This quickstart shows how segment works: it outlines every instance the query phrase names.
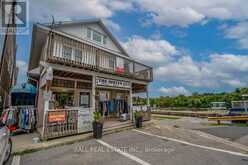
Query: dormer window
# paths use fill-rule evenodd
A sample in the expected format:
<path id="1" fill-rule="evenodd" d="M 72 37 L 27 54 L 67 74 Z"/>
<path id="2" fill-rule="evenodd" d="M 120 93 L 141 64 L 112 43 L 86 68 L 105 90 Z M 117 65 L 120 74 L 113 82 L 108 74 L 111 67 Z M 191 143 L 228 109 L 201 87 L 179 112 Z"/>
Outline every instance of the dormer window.
<path id="1" fill-rule="evenodd" d="M 90 28 L 87 28 L 87 38 L 101 44 L 105 45 L 107 41 L 107 37 L 104 35 Z"/>

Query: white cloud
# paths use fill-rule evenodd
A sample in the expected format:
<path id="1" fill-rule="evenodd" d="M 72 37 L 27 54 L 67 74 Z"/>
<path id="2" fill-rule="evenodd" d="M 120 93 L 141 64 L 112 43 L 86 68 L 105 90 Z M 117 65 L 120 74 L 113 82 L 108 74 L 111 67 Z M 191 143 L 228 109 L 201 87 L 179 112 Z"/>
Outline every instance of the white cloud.
<path id="1" fill-rule="evenodd" d="M 170 56 L 171 56 L 177 53 L 177 51 L 175 47 L 167 41 L 165 40 L 159 40 L 145 39 L 141 37 L 137 36 L 133 36 L 135 37 L 129 38 L 127 42 L 123 44 L 126 49 L 130 55 L 132 57 L 137 60 L 144 62 L 151 65 L 152 64 L 163 63 L 169 60 Z"/>
<path id="2" fill-rule="evenodd" d="M 174 96 L 183 95 L 187 96 L 191 95 L 191 92 L 185 89 L 185 88 L 181 86 L 179 87 L 164 88 L 166 87 L 159 88 L 161 89 L 159 90 L 163 95 L 168 96 Z"/>
<path id="3" fill-rule="evenodd" d="M 121 26 L 120 28 L 119 24 L 116 23 L 111 20 L 107 19 L 105 19 L 104 22 L 108 27 L 111 31 L 118 32 L 121 30 Z"/>
<path id="4" fill-rule="evenodd" d="M 132 9 L 133 5 L 131 1 L 129 0 L 125 1 L 117 0 L 51 0 L 31 0 L 29 5 L 30 7 L 30 18 L 34 21 L 46 21 L 46 23 L 50 17 L 50 20 L 52 15 L 55 17 L 56 21 L 76 19 L 91 17 L 108 18 L 112 16 L 116 11 L 127 11 Z"/>
<path id="5" fill-rule="evenodd" d="M 198 1 L 194 0 L 158 0 L 154 1 L 148 0 L 140 0 L 135 2 L 141 7 L 143 11 L 148 12 L 151 18 L 151 22 L 161 25 L 169 26 L 178 25 L 176 26 L 186 27 L 191 24 L 203 22 L 207 19 L 213 19 L 226 20 L 230 19 L 235 20 L 244 20 L 248 18 L 248 0 L 202 0 Z"/>
<path id="6" fill-rule="evenodd" d="M 208 60 L 201 61 L 197 61 L 193 59 L 187 52 L 183 52 L 183 50 L 178 49 L 167 41 L 165 40 L 155 40 L 142 38 L 142 37 L 135 36 L 130 38 L 127 42 L 123 44 L 127 51 L 129 52 L 130 56 L 136 59 L 154 67 L 154 77 L 155 81 L 178 84 L 181 86 L 197 88 L 205 88 L 209 89 L 220 88 L 225 88 L 227 87 L 232 88 L 243 87 L 248 85 L 248 79 L 247 75 L 248 67 L 248 55 L 222 54 L 212 54 L 208 55 Z"/>
<path id="7" fill-rule="evenodd" d="M 229 27 L 225 27 L 224 29 L 226 37 L 227 38 L 238 40 L 238 42 L 240 46 L 240 48 L 248 49 L 248 22 L 241 22 L 234 26 Z"/>
<path id="8" fill-rule="evenodd" d="M 199 62 L 195 61 L 189 56 L 184 56 L 178 59 L 176 59 L 172 62 L 170 64 L 162 65 L 155 69 L 155 78 L 160 81 L 178 83 L 186 85 L 184 86 L 197 87 L 213 88 L 228 87 L 233 87 L 231 88 L 242 87 L 248 85 L 248 79 L 246 75 L 248 68 L 247 59 L 248 61 L 248 55 L 220 54 L 213 54 L 209 56 L 209 61 Z"/>

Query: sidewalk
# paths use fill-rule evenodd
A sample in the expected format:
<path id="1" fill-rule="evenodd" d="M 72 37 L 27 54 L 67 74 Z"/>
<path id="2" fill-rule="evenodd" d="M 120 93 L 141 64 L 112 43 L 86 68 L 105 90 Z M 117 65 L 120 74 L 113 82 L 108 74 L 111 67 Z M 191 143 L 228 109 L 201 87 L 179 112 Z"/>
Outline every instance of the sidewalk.
<path id="1" fill-rule="evenodd" d="M 92 138 L 92 132 L 90 133 L 80 134 L 78 135 L 65 137 L 53 139 L 48 141 L 42 141 L 38 143 L 33 143 L 33 138 L 35 137 L 39 137 L 39 134 L 37 133 L 25 134 L 11 137 L 13 143 L 12 154 L 16 155 L 20 155 L 45 149 L 58 146 L 75 143 L 78 142 Z M 105 128 L 103 131 L 103 135 L 109 134 L 126 130 L 134 128 L 133 123 L 126 123 L 124 124 L 109 128 Z M 152 121 L 148 121 L 143 123 L 144 127 L 152 124 Z"/>

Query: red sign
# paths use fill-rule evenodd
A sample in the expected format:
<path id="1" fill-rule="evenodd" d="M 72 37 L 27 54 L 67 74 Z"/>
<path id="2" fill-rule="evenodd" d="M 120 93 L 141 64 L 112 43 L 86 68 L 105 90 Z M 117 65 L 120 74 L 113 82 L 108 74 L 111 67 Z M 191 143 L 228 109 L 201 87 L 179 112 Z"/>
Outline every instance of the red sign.
<path id="1" fill-rule="evenodd" d="M 48 122 L 65 122 L 66 118 L 66 114 L 65 111 L 61 111 L 55 112 L 57 111 L 51 111 L 53 112 L 48 112 Z"/>

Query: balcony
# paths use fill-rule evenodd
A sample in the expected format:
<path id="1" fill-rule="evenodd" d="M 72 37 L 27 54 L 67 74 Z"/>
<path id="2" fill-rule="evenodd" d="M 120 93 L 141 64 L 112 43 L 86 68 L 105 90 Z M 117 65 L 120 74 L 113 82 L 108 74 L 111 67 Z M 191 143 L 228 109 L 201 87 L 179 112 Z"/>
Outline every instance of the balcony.
<path id="1" fill-rule="evenodd" d="M 65 36 L 54 32 L 54 33 L 50 35 L 50 39 L 48 39 L 46 46 L 46 57 L 45 55 L 47 61 L 53 63 L 58 63 L 63 65 L 67 65 L 71 66 L 99 72 L 111 74 L 143 81 L 151 82 L 153 79 L 153 75 L 152 68 L 150 67 L 130 59 L 128 57 L 117 55 L 103 49 L 98 48 L 81 40 L 73 38 L 69 36 Z"/>

